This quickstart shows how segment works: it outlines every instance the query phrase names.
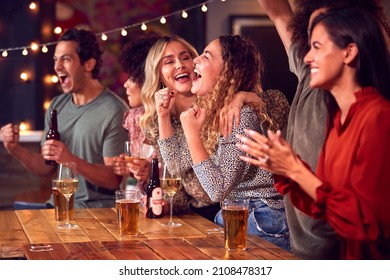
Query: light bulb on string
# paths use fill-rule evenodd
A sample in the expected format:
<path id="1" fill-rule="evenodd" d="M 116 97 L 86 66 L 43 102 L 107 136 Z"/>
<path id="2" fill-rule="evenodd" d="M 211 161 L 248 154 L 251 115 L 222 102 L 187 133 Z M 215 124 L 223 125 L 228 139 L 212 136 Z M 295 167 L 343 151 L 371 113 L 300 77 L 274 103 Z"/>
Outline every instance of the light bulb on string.
<path id="1" fill-rule="evenodd" d="M 31 10 L 35 10 L 37 7 L 36 3 L 35 2 L 31 2 L 29 5 L 29 7 Z"/>
<path id="2" fill-rule="evenodd" d="M 43 107 L 44 111 L 47 111 L 50 105 L 50 101 L 46 100 L 45 102 L 44 100 Z"/>
<path id="3" fill-rule="evenodd" d="M 51 81 L 53 84 L 58 82 L 59 80 L 58 76 L 56 75 L 52 75 L 51 77 Z"/>
<path id="4" fill-rule="evenodd" d="M 61 34 L 62 32 L 62 28 L 58 26 L 54 28 L 53 32 L 56 34 Z"/>
<path id="5" fill-rule="evenodd" d="M 7 49 L 6 51 L 5 49 L 2 53 L 3 58 L 4 57 L 7 57 L 8 55 Z"/>
<path id="6" fill-rule="evenodd" d="M 137 23 L 130 26 L 125 26 L 112 30 L 107 30 L 101 33 L 95 33 L 96 36 L 101 36 L 101 41 L 106 41 L 110 38 L 106 35 L 120 30 L 121 36 L 128 36 L 128 31 L 127 29 L 135 26 L 139 26 L 145 32 L 148 28 L 147 23 L 159 20 L 161 24 L 167 23 L 167 17 L 176 14 L 181 14 L 182 18 L 187 19 L 189 16 L 189 11 L 200 8 L 203 13 L 207 12 L 208 10 L 207 4 L 217 0 L 210 0 L 202 2 L 198 5 L 192 6 L 182 10 L 177 11 L 173 13 L 161 16 L 142 23 L 142 22 Z M 33 52 L 36 48 L 32 46 L 23 46 L 21 47 L 11 48 L 4 50 L 0 51 L 2 56 L 5 57 L 9 51 L 19 50 L 19 49 L 23 50 L 22 52 L 23 56 L 28 56 L 30 47 Z M 39 10 L 39 6 L 37 1 L 29 1 L 29 5 L 30 9 L 35 10 Z M 64 31 L 59 26 L 52 30 L 55 33 L 59 35 Z M 47 53 L 48 51 L 47 47 L 43 45 L 38 45 L 38 49 L 41 47 L 43 53 Z M 46 44 L 49 45 L 54 44 L 58 42 L 50 42 Z M 224 2 L 227 0 L 222 0 L 220 1 Z"/>
<path id="7" fill-rule="evenodd" d="M 24 121 L 22 121 L 19 125 L 19 130 L 24 131 L 29 130 L 30 127 L 28 122 Z"/>
<path id="8" fill-rule="evenodd" d="M 39 47 L 37 43 L 33 42 L 32 42 L 30 46 L 30 48 L 34 51 L 38 50 Z"/>
<path id="9" fill-rule="evenodd" d="M 21 80 L 26 81 L 24 82 L 28 81 L 28 74 L 26 72 L 22 72 L 20 75 Z"/>

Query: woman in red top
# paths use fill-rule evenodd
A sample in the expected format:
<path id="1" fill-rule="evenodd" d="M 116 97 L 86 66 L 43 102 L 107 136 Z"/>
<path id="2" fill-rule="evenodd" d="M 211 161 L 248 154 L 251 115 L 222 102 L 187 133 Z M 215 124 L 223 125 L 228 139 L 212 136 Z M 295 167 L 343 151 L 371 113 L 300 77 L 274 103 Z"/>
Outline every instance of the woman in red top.
<path id="1" fill-rule="evenodd" d="M 243 142 L 237 146 L 254 158 L 242 157 L 243 160 L 259 166 L 275 174 L 275 186 L 280 193 L 289 195 L 294 204 L 305 213 L 315 218 L 326 219 L 338 234 L 342 242 L 341 259 L 390 259 L 390 87 L 390 60 L 385 38 L 376 20 L 364 11 L 353 8 L 329 10 L 315 18 L 310 31 L 311 39 L 311 47 L 304 60 L 311 68 L 311 87 L 326 89 L 332 93 L 328 107 L 330 115 L 326 141 L 320 156 L 316 174 L 312 173 L 310 169 L 293 151 L 288 143 L 281 137 L 280 131 L 276 133 L 268 132 L 268 139 L 252 131 L 245 131 L 254 141 L 242 135 L 236 135 Z"/>

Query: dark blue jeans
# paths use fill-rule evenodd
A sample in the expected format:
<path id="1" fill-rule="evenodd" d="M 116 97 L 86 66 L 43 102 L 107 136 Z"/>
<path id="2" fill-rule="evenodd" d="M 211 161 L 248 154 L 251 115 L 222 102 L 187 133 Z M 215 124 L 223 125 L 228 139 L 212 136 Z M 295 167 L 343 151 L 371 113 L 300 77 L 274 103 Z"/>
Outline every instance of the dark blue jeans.
<path id="1" fill-rule="evenodd" d="M 289 237 L 289 231 L 286 218 L 284 209 L 273 209 L 260 200 L 256 199 L 254 200 L 250 200 L 249 205 L 248 230 L 248 234 L 256 235 L 282 248 L 287 251 L 291 252 Z M 223 226 L 222 210 L 217 213 L 215 217 L 214 222 L 219 225 Z"/>

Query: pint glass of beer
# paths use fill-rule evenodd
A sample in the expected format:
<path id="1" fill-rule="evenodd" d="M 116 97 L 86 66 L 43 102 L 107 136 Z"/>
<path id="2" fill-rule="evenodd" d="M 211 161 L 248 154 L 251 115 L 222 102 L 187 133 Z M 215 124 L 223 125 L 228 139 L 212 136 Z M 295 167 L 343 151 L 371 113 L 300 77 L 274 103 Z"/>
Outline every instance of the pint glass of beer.
<path id="1" fill-rule="evenodd" d="M 221 204 L 223 220 L 224 224 L 224 246 L 226 250 L 237 250 L 235 249 L 244 250 L 247 248 L 247 232 L 249 201 L 248 199 L 225 199 Z"/>
<path id="2" fill-rule="evenodd" d="M 66 200 L 65 196 L 60 193 L 57 189 L 57 182 L 58 180 L 54 179 L 56 180 L 52 180 L 52 190 L 54 203 L 55 217 L 56 221 L 65 221 L 66 219 Z M 72 195 L 69 201 L 69 220 L 73 220 L 74 199 L 74 195 Z"/>
<path id="3" fill-rule="evenodd" d="M 134 236 L 138 234 L 138 229 L 140 206 L 140 192 L 137 190 L 118 190 L 115 192 L 116 196 L 116 206 L 118 221 L 118 228 L 120 236 Z"/>

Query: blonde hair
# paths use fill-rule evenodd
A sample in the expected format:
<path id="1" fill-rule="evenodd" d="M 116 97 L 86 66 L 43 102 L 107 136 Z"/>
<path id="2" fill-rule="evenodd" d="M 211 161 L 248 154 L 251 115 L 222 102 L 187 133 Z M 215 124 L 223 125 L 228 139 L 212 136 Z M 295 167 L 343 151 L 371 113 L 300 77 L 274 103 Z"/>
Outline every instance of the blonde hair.
<path id="1" fill-rule="evenodd" d="M 146 137 L 151 143 L 155 143 L 158 136 L 158 132 L 157 115 L 155 107 L 155 102 L 154 95 L 161 87 L 161 82 L 159 68 L 159 64 L 162 58 L 163 53 L 170 42 L 178 42 L 184 45 L 190 53 L 193 59 L 198 56 L 196 49 L 192 45 L 182 38 L 175 35 L 165 36 L 159 39 L 151 48 L 146 59 L 145 66 L 145 80 L 141 92 L 141 98 L 145 111 L 145 112 L 140 119 L 140 126 Z"/>

